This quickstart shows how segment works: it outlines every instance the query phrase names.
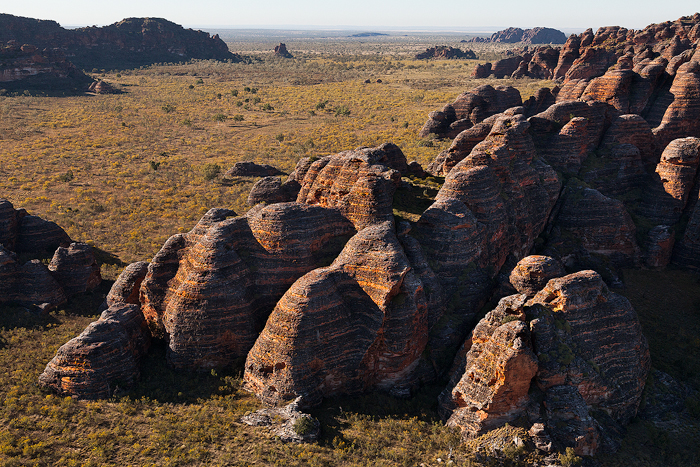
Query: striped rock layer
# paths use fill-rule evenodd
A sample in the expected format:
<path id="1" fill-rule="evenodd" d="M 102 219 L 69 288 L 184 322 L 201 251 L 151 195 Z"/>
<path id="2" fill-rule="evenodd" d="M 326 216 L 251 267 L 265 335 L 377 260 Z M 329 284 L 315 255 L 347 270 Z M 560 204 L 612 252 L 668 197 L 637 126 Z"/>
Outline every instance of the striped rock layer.
<path id="1" fill-rule="evenodd" d="M 427 309 L 422 282 L 412 269 L 390 221 L 367 227 L 359 232 L 351 239 L 331 266 L 314 270 L 297 280 L 277 304 L 260 336 L 248 355 L 245 366 L 244 381 L 246 387 L 266 402 L 274 404 L 292 397 L 302 396 L 306 403 L 318 403 L 322 397 L 339 394 L 352 394 L 377 388 L 398 391 L 416 384 L 414 371 L 427 342 L 428 328 Z"/>
<path id="2" fill-rule="evenodd" d="M 147 274 L 141 285 L 142 310 L 155 336 L 166 337 L 169 346 L 168 360 L 174 367 L 201 369 L 225 366 L 246 355 L 275 304 L 295 280 L 310 271 L 333 260 L 354 230 L 352 225 L 335 210 L 295 203 L 281 203 L 252 209 L 245 217 L 228 218 L 236 214 L 228 210 L 212 209 L 191 232 L 171 237 L 149 265 Z"/>
<path id="3" fill-rule="evenodd" d="M 63 395 L 78 396 L 83 399 L 95 399 L 111 397 L 118 388 L 124 389 L 131 385 L 139 375 L 139 362 L 150 346 L 150 338 L 146 324 L 137 305 L 121 305 L 111 307 L 102 313 L 99 319 L 89 325 L 81 334 L 59 348 L 56 355 L 48 364 L 45 370 L 39 377 L 39 385 Z"/>

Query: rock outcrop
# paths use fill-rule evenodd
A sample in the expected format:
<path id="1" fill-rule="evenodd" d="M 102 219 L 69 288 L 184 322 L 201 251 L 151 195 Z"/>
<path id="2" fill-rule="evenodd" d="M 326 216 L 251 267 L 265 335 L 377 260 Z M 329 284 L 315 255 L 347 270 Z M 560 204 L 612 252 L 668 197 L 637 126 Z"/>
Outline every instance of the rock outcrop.
<path id="1" fill-rule="evenodd" d="M 423 137 L 434 134 L 440 137 L 454 138 L 462 131 L 468 129 L 493 115 L 503 112 L 508 109 L 522 105 L 522 100 L 518 90 L 509 86 L 499 86 L 495 88 L 489 85 L 484 85 L 462 94 L 451 104 L 446 105 L 442 111 L 431 112 L 429 119 L 420 131 L 419 136 Z"/>
<path id="2" fill-rule="evenodd" d="M 300 183 L 283 183 L 280 177 L 269 176 L 261 179 L 252 187 L 247 200 L 248 205 L 254 205 L 262 202 L 270 204 L 295 201 L 301 188 Z"/>
<path id="3" fill-rule="evenodd" d="M 286 45 L 287 44 L 281 43 L 279 45 L 275 46 L 274 51 L 274 55 L 277 57 L 285 58 L 289 59 L 290 58 L 294 58 L 292 54 L 287 50 Z"/>
<path id="4" fill-rule="evenodd" d="M 369 225 L 393 219 L 393 195 L 400 182 L 401 174 L 407 173 L 408 169 L 405 157 L 399 148 L 390 143 L 374 148 L 363 148 L 325 157 L 312 163 L 305 175 L 296 202 L 334 208 L 353 223 L 358 231 Z"/>
<path id="5" fill-rule="evenodd" d="M 93 79 L 86 75 L 67 60 L 65 55 L 62 51 L 51 48 L 40 50 L 33 45 L 27 44 L 22 45 L 16 41 L 10 41 L 5 45 L 0 42 L 0 88 L 10 91 L 37 90 L 45 91 L 86 92 Z"/>
<path id="6" fill-rule="evenodd" d="M 67 296 L 72 296 L 93 289 L 99 285 L 102 280 L 100 272 L 100 268 L 96 261 L 91 247 L 84 243 L 71 243 L 68 248 L 60 247 L 56 251 L 48 267 L 54 277 L 63 289 Z"/>
<path id="7" fill-rule="evenodd" d="M 471 50 L 462 51 L 461 49 L 448 46 L 435 46 L 426 49 L 425 51 L 415 55 L 416 60 L 417 59 L 476 59 L 477 57 L 475 53 Z"/>
<path id="8" fill-rule="evenodd" d="M 147 274 L 141 285 L 141 301 L 143 312 L 154 335 L 167 338 L 169 344 L 168 359 L 174 367 L 201 369 L 226 366 L 235 359 L 246 355 L 275 304 L 294 281 L 309 271 L 331 263 L 354 230 L 352 225 L 335 210 L 293 203 L 281 203 L 252 209 L 243 217 L 228 218 L 235 215 L 231 210 L 211 209 L 190 232 L 171 237 L 149 265 Z"/>
<path id="9" fill-rule="evenodd" d="M 280 175 L 286 175 L 282 171 L 270 165 L 264 164 L 259 164 L 249 161 L 245 161 L 243 162 L 236 162 L 230 169 L 226 171 L 224 176 L 228 178 L 235 177 L 264 177 Z"/>
<path id="10" fill-rule="evenodd" d="M 353 237 L 330 267 L 312 271 L 296 281 L 277 304 L 263 331 L 248 355 L 245 366 L 244 380 L 245 386 L 269 404 L 301 396 L 306 403 L 318 403 L 322 397 L 340 394 L 352 394 L 377 388 L 398 391 L 416 384 L 414 371 L 427 342 L 427 309 L 421 281 L 414 273 L 390 222 L 368 226 Z"/>
<path id="11" fill-rule="evenodd" d="M 650 363 L 648 347 L 635 312 L 626 299 L 609 291 L 600 276 L 592 271 L 583 271 L 550 281 L 529 301 L 526 295 L 514 295 L 501 300 L 497 308 L 490 312 L 479 323 L 456 360 L 450 385 L 440 396 L 441 410 L 448 424 L 462 429 L 463 437 L 471 437 L 520 417 L 526 416 L 532 424 L 544 429 L 559 445 L 574 447 L 578 455 L 593 455 L 606 445 L 604 441 L 618 424 L 626 424 L 637 413 Z M 605 412 L 609 418 L 594 419 L 589 413 L 596 410 Z"/>
<path id="12" fill-rule="evenodd" d="M 229 51 L 227 46 L 217 35 L 211 36 L 205 32 L 186 28 L 161 18 L 128 18 L 104 27 L 87 27 L 72 29 L 64 29 L 54 21 L 46 21 L 4 14 L 0 14 L 0 43 L 14 40 L 20 44 L 34 44 L 40 49 L 59 49 L 78 67 L 84 69 L 123 69 L 164 62 L 178 62 L 191 59 L 207 59 L 241 61 L 242 57 Z"/>
<path id="13" fill-rule="evenodd" d="M 137 305 L 118 305 L 105 310 L 98 320 L 92 323 L 78 336 L 62 346 L 39 377 L 39 385 L 63 395 L 75 396 L 82 399 L 93 399 L 112 397 L 118 389 L 127 389 L 138 378 L 140 360 L 150 347 L 150 339 L 146 323 Z"/>
<path id="14" fill-rule="evenodd" d="M 531 44 L 564 44 L 566 40 L 565 34 L 559 30 L 543 27 L 538 27 L 524 30 L 516 27 L 512 27 L 494 33 L 488 38 L 477 37 L 465 42 L 517 43 L 519 42 Z"/>

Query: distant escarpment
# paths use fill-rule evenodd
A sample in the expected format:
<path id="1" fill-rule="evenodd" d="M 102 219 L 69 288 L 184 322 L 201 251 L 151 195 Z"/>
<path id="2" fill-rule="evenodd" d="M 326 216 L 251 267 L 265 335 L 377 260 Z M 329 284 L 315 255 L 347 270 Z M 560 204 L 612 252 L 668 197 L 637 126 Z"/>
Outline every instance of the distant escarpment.
<path id="1" fill-rule="evenodd" d="M 67 60 L 65 54 L 58 49 L 39 49 L 34 45 L 9 41 L 4 45 L 0 45 L 0 88 L 9 91 L 38 90 L 47 91 L 82 92 L 87 90 L 93 79 L 86 75 Z"/>
<path id="2" fill-rule="evenodd" d="M 556 29 L 542 27 L 538 27 L 524 30 L 516 27 L 512 27 L 494 33 L 488 38 L 476 37 L 464 42 L 485 43 L 518 43 L 520 42 L 530 44 L 564 44 L 566 40 L 566 35 L 562 32 Z"/>
<path id="3" fill-rule="evenodd" d="M 212 37 L 205 32 L 188 29 L 161 18 L 128 18 L 116 23 L 102 27 L 88 27 L 73 29 L 65 29 L 54 21 L 39 20 L 0 13 L 0 42 L 15 41 L 20 44 L 33 44 L 39 48 L 58 49 L 65 54 L 66 58 L 78 67 L 84 69 L 117 69 L 130 68 L 162 62 L 178 62 L 191 59 L 240 60 L 241 56 L 231 53 L 225 43 L 216 34 Z"/>

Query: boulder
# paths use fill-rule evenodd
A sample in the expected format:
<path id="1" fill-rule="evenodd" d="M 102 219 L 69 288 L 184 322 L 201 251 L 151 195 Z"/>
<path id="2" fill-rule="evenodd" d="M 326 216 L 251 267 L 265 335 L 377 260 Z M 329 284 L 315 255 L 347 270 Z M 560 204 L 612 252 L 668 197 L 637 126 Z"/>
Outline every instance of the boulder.
<path id="1" fill-rule="evenodd" d="M 294 58 L 292 54 L 287 50 L 286 45 L 287 44 L 281 43 L 279 45 L 275 46 L 274 51 L 274 55 L 278 57 L 285 58 Z"/>
<path id="2" fill-rule="evenodd" d="M 46 266 L 39 260 L 31 260 L 23 265 L 18 269 L 16 300 L 17 304 L 30 308 L 36 307 L 44 312 L 48 312 L 67 301 L 67 296 L 63 289 Z"/>
<path id="3" fill-rule="evenodd" d="M 263 177 L 279 175 L 285 175 L 280 170 L 270 165 L 264 164 L 263 165 L 248 161 L 238 162 L 226 172 L 224 176 L 228 178 L 235 177 Z"/>
<path id="4" fill-rule="evenodd" d="M 72 241 L 66 232 L 54 222 L 48 221 L 36 216 L 26 214 L 23 209 L 18 212 L 19 222 L 17 237 L 15 247 L 15 251 L 19 253 L 45 254 L 54 252 L 59 247 L 68 247 Z"/>
<path id="5" fill-rule="evenodd" d="M 91 290 L 99 286 L 102 280 L 100 272 L 100 267 L 96 261 L 91 247 L 84 243 L 74 243 L 70 244 L 68 248 L 58 247 L 48 267 L 54 277 L 61 286 L 68 297 Z"/>
<path id="6" fill-rule="evenodd" d="M 59 348 L 56 355 L 48 364 L 45 370 L 39 377 L 39 385 L 62 395 L 76 397 L 80 399 L 98 399 L 111 397 L 120 389 L 128 389 L 139 376 L 139 362 L 150 346 L 146 323 L 137 305 L 128 304 L 111 307 L 103 313 L 98 320 L 90 324 L 81 334 Z"/>
<path id="7" fill-rule="evenodd" d="M 301 187 L 299 183 L 293 180 L 283 184 L 280 177 L 269 176 L 261 179 L 252 187 L 247 200 L 248 205 L 254 205 L 262 202 L 270 204 L 295 201 Z"/>
<path id="8" fill-rule="evenodd" d="M 169 347 L 167 357 L 171 365 L 179 368 L 204 369 L 227 366 L 236 358 L 245 356 L 257 337 L 274 305 L 294 281 L 309 271 L 332 262 L 354 230 L 352 224 L 343 218 L 336 210 L 294 203 L 280 203 L 251 209 L 246 216 L 231 218 L 233 211 L 212 209 L 189 233 L 171 237 L 149 265 L 147 274 L 141 285 L 141 301 L 144 314 L 155 336 L 168 338 Z"/>
<path id="9" fill-rule="evenodd" d="M 306 173 L 296 202 L 334 208 L 355 225 L 356 230 L 360 230 L 366 226 L 393 219 L 393 195 L 400 182 L 401 174 L 407 172 L 407 164 L 402 152 L 394 144 L 386 144 L 377 148 L 363 148 L 353 151 L 348 151 L 321 159 L 313 163 Z"/>
<path id="10" fill-rule="evenodd" d="M 524 294 L 528 297 L 532 297 L 540 290 L 545 287 L 549 280 L 565 275 L 565 271 L 563 265 L 557 260 L 548 256 L 538 255 L 531 255 L 520 260 L 510 274 L 509 278 L 509 282 L 519 294 Z"/>
<path id="11" fill-rule="evenodd" d="M 128 265 L 120 274 L 112 286 L 102 307 L 106 309 L 112 306 L 131 304 L 140 304 L 139 299 L 139 294 L 140 286 L 148 271 L 148 263 L 144 262 L 136 262 Z"/>

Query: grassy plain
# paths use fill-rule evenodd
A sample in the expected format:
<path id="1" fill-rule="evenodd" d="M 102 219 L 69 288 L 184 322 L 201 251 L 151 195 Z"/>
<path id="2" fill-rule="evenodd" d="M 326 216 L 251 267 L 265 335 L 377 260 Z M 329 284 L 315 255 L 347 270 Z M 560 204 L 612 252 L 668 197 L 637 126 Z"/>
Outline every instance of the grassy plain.
<path id="1" fill-rule="evenodd" d="M 113 279 L 125 262 L 150 259 L 170 234 L 189 230 L 210 207 L 225 206 L 243 214 L 246 196 L 255 179 L 226 180 L 211 168 L 218 164 L 222 173 L 235 162 L 245 160 L 268 163 L 290 172 L 299 158 L 390 142 L 398 144 L 408 157 L 425 165 L 447 146 L 446 142 L 419 139 L 416 134 L 430 112 L 453 100 L 461 92 L 484 83 L 516 85 L 525 99 L 546 83 L 527 80 L 473 80 L 468 77 L 476 61 L 415 61 L 410 54 L 443 41 L 303 39 L 286 42 L 295 60 L 275 59 L 268 53 L 278 38 L 254 40 L 223 36 L 234 50 L 257 55 L 253 63 L 239 64 L 204 61 L 134 70 L 113 70 L 95 74 L 126 91 L 118 95 L 55 97 L 28 95 L 0 97 L 0 195 L 32 213 L 57 222 L 76 240 L 90 242 L 105 253 L 104 275 Z M 35 386 L 36 379 L 61 344 L 78 334 L 91 320 L 110 284 L 106 280 L 102 287 L 44 318 L 15 309 L 0 310 L 0 417 L 0 465 L 161 465 L 325 465 L 434 466 L 452 460 L 455 465 L 478 465 L 468 447 L 440 422 L 436 409 L 439 386 L 428 387 L 410 401 L 380 395 L 329 400 L 313 414 L 321 420 L 323 436 L 317 445 L 285 445 L 263 430 L 241 425 L 240 416 L 258 407 L 257 399 L 240 389 L 240 364 L 220 373 L 178 373 L 164 366 L 164 348 L 156 346 L 144 363 L 140 383 L 133 391 L 107 401 L 83 402 L 44 393 Z M 696 276 L 679 271 L 666 279 L 651 272 L 628 273 L 628 294 L 639 311 L 654 354 L 654 365 L 689 383 L 696 383 L 700 369 L 682 365 L 683 356 L 700 362 L 698 340 L 682 337 L 700 327 L 700 317 L 693 306 L 700 302 Z M 639 421 L 632 425 L 619 455 L 603 459 L 605 465 L 685 465 L 699 458 L 691 446 L 698 446 L 696 420 L 663 432 Z M 670 306 L 662 293 L 644 295 L 645 289 L 664 280 L 683 284 L 679 302 Z M 512 465 L 528 465 L 532 460 L 518 459 L 516 451 L 510 450 Z M 499 50 L 484 49 L 481 56 L 491 60 Z M 675 307 L 684 307 L 684 314 L 672 314 Z"/>

